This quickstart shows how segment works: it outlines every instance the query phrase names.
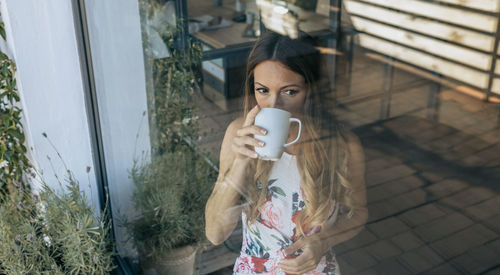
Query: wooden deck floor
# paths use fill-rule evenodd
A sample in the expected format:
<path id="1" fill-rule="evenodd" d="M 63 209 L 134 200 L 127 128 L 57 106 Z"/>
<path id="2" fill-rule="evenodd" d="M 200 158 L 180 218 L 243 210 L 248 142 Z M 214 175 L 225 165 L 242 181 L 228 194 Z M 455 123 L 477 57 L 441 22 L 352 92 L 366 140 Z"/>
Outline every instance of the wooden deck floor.
<path id="1" fill-rule="evenodd" d="M 500 274 L 500 147 L 499 106 L 476 99 L 449 88 L 442 88 L 437 97 L 438 105 L 429 109 L 428 103 L 432 82 L 404 71 L 395 70 L 390 110 L 388 117 L 381 117 L 380 110 L 383 99 L 377 95 L 384 89 L 383 64 L 366 57 L 363 52 L 356 52 L 351 79 L 344 73 L 339 74 L 336 93 L 330 96 L 331 111 L 350 129 L 360 137 L 365 150 L 367 171 L 366 180 L 370 217 L 365 229 L 356 237 L 335 247 L 342 274 Z M 200 99 L 199 104 L 203 137 L 201 143 L 204 149 L 217 160 L 225 128 L 233 119 L 241 114 L 237 99 L 229 106 L 235 106 L 233 110 L 222 111 L 209 102 Z M 232 266 L 211 274 L 231 274 Z"/>

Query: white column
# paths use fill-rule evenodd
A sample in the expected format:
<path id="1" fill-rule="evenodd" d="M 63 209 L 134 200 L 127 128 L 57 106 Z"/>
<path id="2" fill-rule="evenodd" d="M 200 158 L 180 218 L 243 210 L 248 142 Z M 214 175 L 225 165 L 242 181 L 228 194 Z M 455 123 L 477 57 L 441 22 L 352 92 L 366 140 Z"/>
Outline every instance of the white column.
<path id="1" fill-rule="evenodd" d="M 130 218 L 134 215 L 131 198 L 133 190 L 133 184 L 129 178 L 129 171 L 132 167 L 134 157 L 140 158 L 142 151 L 150 151 L 148 116 L 141 115 L 147 111 L 146 83 L 138 0 L 86 0 L 85 4 L 88 23 L 90 44 L 103 141 L 106 166 L 113 213 L 116 218 L 118 214 L 126 215 Z M 121 255 L 132 256 L 133 252 L 130 246 L 124 246 L 122 242 L 126 236 L 124 229 L 117 225 L 116 236 L 119 243 L 118 247 Z"/>
<path id="2" fill-rule="evenodd" d="M 15 60 L 18 70 L 18 85 L 24 117 L 24 127 L 26 134 L 28 149 L 32 148 L 32 157 L 35 165 L 49 185 L 55 188 L 59 187 L 55 174 L 62 178 L 66 176 L 64 165 L 58 158 L 56 153 L 42 133 L 46 133 L 61 154 L 64 161 L 73 173 L 95 208 L 100 209 L 95 177 L 88 123 L 76 40 L 71 1 L 63 0 L 49 0 L 45 1 L 33 0 L 1 0 L 0 4 L 7 35 L 7 41 L 11 56 Z M 53 168 L 48 160 L 47 156 L 51 157 Z M 85 171 L 87 167 L 91 168 L 90 174 Z"/>

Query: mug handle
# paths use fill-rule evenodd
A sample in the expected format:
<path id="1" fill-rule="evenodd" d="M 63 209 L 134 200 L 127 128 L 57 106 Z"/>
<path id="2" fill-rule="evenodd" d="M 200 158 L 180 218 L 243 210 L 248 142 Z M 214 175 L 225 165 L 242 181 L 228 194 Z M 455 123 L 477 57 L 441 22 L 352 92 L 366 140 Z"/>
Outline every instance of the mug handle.
<path id="1" fill-rule="evenodd" d="M 294 118 L 290 118 L 289 120 L 290 124 L 292 122 L 297 122 L 299 125 L 299 129 L 297 138 L 293 141 L 284 145 L 284 147 L 286 147 L 296 143 L 299 139 L 301 135 L 301 127 L 302 129 L 301 121 L 298 119 Z"/>

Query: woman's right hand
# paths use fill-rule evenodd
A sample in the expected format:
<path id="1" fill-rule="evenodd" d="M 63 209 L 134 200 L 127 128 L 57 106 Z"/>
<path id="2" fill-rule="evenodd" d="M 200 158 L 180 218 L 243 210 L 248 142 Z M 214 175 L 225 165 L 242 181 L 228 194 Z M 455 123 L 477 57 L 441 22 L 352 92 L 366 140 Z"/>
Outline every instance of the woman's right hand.
<path id="1" fill-rule="evenodd" d="M 255 116 L 259 113 L 260 109 L 257 104 L 247 115 L 243 124 L 241 128 L 236 131 L 236 136 L 233 138 L 232 149 L 239 159 L 253 158 L 257 158 L 258 154 L 253 150 L 253 147 L 264 147 L 265 143 L 251 136 L 252 135 L 257 135 L 264 136 L 267 134 L 267 130 L 255 125 L 254 126 Z"/>

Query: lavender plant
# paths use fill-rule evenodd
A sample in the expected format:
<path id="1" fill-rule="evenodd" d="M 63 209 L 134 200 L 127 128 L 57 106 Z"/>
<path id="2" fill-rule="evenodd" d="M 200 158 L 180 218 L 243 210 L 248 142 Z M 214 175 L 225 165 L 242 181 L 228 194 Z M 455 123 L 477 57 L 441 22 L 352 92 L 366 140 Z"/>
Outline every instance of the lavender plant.
<path id="1" fill-rule="evenodd" d="M 85 195 L 80 189 L 79 185 L 68 170 L 68 177 L 64 192 L 57 193 L 44 183 L 39 195 L 30 194 L 31 201 L 21 201 L 9 200 L 0 206 L 0 269 L 0 273 L 7 274 L 106 274 L 113 270 L 112 259 L 113 255 L 109 233 L 110 229 L 107 215 L 103 212 L 100 217 L 95 217 L 94 212 L 87 203 Z"/>
<path id="2" fill-rule="evenodd" d="M 47 185 L 45 181 L 41 180 L 41 190 L 36 194 L 20 187 L 0 207 L 0 274 L 107 274 L 115 268 L 112 263 L 114 254 L 110 234 L 110 227 L 107 208 L 98 217 L 89 205 L 85 194 L 80 188 L 71 171 L 67 169 L 64 186 L 60 181 L 61 189 L 59 193 Z M 34 173 L 32 180 L 37 176 L 43 179 L 42 175 Z M 91 168 L 86 168 L 88 174 Z"/>

